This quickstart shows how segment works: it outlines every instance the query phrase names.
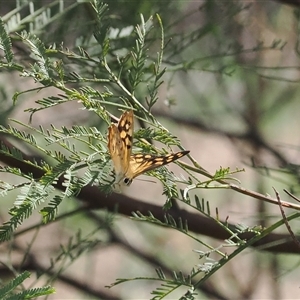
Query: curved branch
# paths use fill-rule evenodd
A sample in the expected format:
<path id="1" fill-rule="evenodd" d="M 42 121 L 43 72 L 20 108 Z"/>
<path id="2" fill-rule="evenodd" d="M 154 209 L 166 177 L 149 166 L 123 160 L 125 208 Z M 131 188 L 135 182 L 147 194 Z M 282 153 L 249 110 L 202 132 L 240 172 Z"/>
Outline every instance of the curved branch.
<path id="1" fill-rule="evenodd" d="M 158 219 L 164 222 L 166 211 L 160 206 L 134 199 L 122 194 L 118 194 L 114 193 L 108 196 L 103 193 L 95 186 L 85 186 L 80 192 L 77 197 L 87 208 L 94 209 L 107 209 L 108 211 L 115 212 L 118 207 L 118 213 L 128 216 L 132 216 L 132 212 L 138 211 L 145 215 L 146 215 L 150 212 Z M 180 217 L 183 221 L 187 220 L 190 231 L 217 239 L 224 240 L 230 238 L 229 234 L 214 221 L 199 214 L 189 212 L 183 209 L 171 208 L 167 213 L 171 215 L 176 220 Z M 253 245 L 269 252 L 290 253 L 299 253 L 299 250 L 294 243 L 289 235 L 272 233 Z M 40 170 L 31 165 L 25 163 L 27 162 L 17 160 L 6 156 L 0 153 L 0 160 L 5 163 L 13 167 L 20 168 L 25 173 L 32 173 L 36 179 L 40 178 L 43 175 Z M 58 181 L 55 187 L 60 190 L 64 190 L 63 181 L 62 176 Z M 241 238 L 247 240 L 253 237 L 253 233 L 249 232 L 240 235 Z M 30 161 L 33 160 L 29 155 L 23 154 L 23 158 Z M 1 140 L 8 148 L 13 146 L 5 140 Z M 234 228 L 233 224 L 229 225 Z"/>

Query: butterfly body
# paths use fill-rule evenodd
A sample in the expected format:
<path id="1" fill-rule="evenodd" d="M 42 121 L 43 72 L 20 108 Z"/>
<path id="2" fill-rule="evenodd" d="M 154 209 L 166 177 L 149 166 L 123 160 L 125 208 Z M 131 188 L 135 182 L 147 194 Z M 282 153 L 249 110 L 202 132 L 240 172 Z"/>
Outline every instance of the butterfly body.
<path id="1" fill-rule="evenodd" d="M 160 167 L 180 158 L 181 157 L 189 153 L 189 151 L 183 151 L 172 154 L 168 154 L 164 156 L 157 156 L 149 154 L 132 154 L 133 126 L 133 111 L 125 111 L 121 117 L 117 125 L 113 124 L 109 127 L 108 136 L 108 147 L 113 163 L 115 174 L 115 184 L 119 186 L 122 185 L 130 185 L 133 179 L 143 173 L 156 168 Z"/>

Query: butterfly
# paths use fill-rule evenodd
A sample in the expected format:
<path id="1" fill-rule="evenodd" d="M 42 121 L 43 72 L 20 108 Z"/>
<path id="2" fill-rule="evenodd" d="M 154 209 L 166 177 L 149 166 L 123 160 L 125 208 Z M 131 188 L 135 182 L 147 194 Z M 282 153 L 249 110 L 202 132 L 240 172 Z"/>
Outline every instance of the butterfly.
<path id="1" fill-rule="evenodd" d="M 108 130 L 108 147 L 114 168 L 115 178 L 115 184 L 119 186 L 124 185 L 130 186 L 134 178 L 144 173 L 172 162 L 180 158 L 189 153 L 189 151 L 183 151 L 172 154 L 168 154 L 163 156 L 157 156 L 150 154 L 132 154 L 133 130 L 134 127 L 133 112 L 132 110 L 129 111 L 125 111 L 121 116 L 117 125 L 112 123 Z"/>

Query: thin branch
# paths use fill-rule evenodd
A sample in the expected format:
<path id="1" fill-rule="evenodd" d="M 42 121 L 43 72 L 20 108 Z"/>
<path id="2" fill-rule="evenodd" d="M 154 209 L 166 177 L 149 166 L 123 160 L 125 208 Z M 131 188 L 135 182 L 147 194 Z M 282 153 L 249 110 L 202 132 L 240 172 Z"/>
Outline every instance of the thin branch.
<path id="1" fill-rule="evenodd" d="M 288 190 L 284 189 L 284 193 L 285 192 L 291 197 L 298 202 L 300 202 L 300 199 L 295 196 L 296 195 L 291 194 Z"/>
<path id="2" fill-rule="evenodd" d="M 218 179 L 214 179 L 214 176 L 204 169 L 198 166 L 194 167 L 186 163 L 180 161 L 180 165 L 184 166 L 187 169 L 205 176 L 223 185 L 219 188 L 226 188 L 231 189 L 240 193 L 251 197 L 255 199 L 265 201 L 272 204 L 278 205 L 278 200 L 274 198 L 273 198 L 269 195 L 264 195 L 254 191 L 249 190 L 245 188 L 238 186 L 235 184 L 231 184 L 223 180 Z M 300 210 L 300 205 L 294 204 L 290 202 L 282 201 L 281 204 L 286 207 L 295 209 L 296 210 Z"/>
<path id="3" fill-rule="evenodd" d="M 273 187 L 274 190 L 277 198 L 278 200 L 279 205 L 282 216 L 287 229 L 291 236 L 294 242 L 300 250 L 300 243 L 297 239 L 292 230 L 289 224 L 284 211 L 282 205 L 281 201 L 280 196 L 276 189 Z"/>
<path id="4" fill-rule="evenodd" d="M 142 260 L 149 263 L 152 267 L 157 268 L 161 268 L 165 274 L 172 278 L 174 272 L 166 265 L 164 261 L 159 259 L 151 253 L 147 253 L 138 248 L 134 247 L 124 239 L 121 239 L 117 233 L 111 227 L 107 229 L 111 238 L 111 242 L 113 242 L 119 245 L 125 249 L 130 255 L 134 255 L 140 259 L 142 258 Z M 218 290 L 212 288 L 210 284 L 205 282 L 200 286 L 196 288 L 201 292 L 206 294 L 206 295 L 215 299 L 221 299 L 226 300 L 226 298 L 216 291 Z M 93 212 L 87 211 L 87 216 L 88 214 L 89 219 L 94 220 L 100 226 L 103 221 L 98 220 L 100 217 Z M 195 284 L 195 282 L 192 283 Z"/>
<path id="5" fill-rule="evenodd" d="M 77 197 L 77 199 L 83 202 L 86 208 L 93 209 L 107 209 L 108 211 L 115 212 L 117 207 L 119 213 L 130 217 L 134 211 L 139 211 L 146 216 L 150 211 L 154 214 L 156 218 L 164 222 L 166 213 L 162 206 L 158 206 L 151 203 L 147 203 L 134 199 L 122 194 L 115 194 L 107 195 L 101 192 L 98 187 L 92 186 L 84 186 L 81 190 Z M 228 232 L 223 229 L 215 222 L 199 214 L 189 212 L 182 209 L 179 210 L 171 208 L 168 212 L 174 219 L 180 218 L 188 221 L 190 231 L 208 236 L 212 238 L 223 240 L 229 238 Z M 266 251 L 285 253 L 299 253 L 299 250 L 291 240 L 290 235 L 282 234 L 276 234 L 272 233 L 253 245 L 255 247 L 259 247 Z M 32 173 L 34 177 L 38 179 L 42 176 L 41 170 L 36 168 L 32 165 L 26 163 L 0 154 L 0 160 L 5 163 L 13 167 L 20 168 L 25 173 Z M 60 190 L 66 189 L 63 185 L 64 178 L 60 177 L 55 187 Z M 253 233 L 249 232 L 240 235 L 242 239 L 246 239 L 247 240 L 253 237 Z M 24 160 L 30 160 L 33 158 L 23 153 Z M 259 194 L 255 196 L 270 199 L 267 197 Z M 8 148 L 11 144 L 4 140 L 3 140 Z M 242 193 L 248 195 L 248 191 L 241 190 Z M 287 207 L 293 207 L 291 204 Z M 234 225 L 229 225 L 233 228 L 234 228 Z"/>
<path id="6" fill-rule="evenodd" d="M 119 300 L 120 298 L 116 296 L 112 295 L 112 292 L 108 292 L 104 290 L 97 286 L 97 289 L 88 284 L 88 282 L 84 282 L 83 280 L 79 280 L 62 274 L 57 274 L 57 272 L 48 268 L 44 266 L 44 263 L 40 264 L 37 259 L 38 255 L 32 253 L 28 253 L 28 258 L 25 264 L 22 264 L 21 270 L 19 265 L 13 266 L 13 269 L 21 271 L 26 270 L 31 270 L 39 273 L 40 274 L 45 274 L 50 277 L 55 276 L 59 280 L 64 283 L 69 285 L 85 293 L 95 297 L 98 299 Z M 13 247 L 25 253 L 28 249 L 23 249 L 23 247 L 14 242 Z M 5 271 L 3 272 L 8 272 L 7 266 L 4 269 L 0 268 L 0 272 Z M 6 275 L 11 276 L 9 273 Z"/>

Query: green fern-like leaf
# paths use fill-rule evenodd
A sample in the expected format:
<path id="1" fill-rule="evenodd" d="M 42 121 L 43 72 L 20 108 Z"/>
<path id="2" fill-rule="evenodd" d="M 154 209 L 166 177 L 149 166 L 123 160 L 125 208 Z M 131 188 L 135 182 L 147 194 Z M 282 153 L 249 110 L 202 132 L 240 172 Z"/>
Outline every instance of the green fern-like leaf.
<path id="1" fill-rule="evenodd" d="M 135 30 L 137 35 L 136 46 L 132 49 L 131 54 L 132 59 L 131 64 L 132 64 L 130 70 L 129 77 L 129 81 L 132 87 L 133 91 L 134 91 L 139 84 L 143 80 L 146 58 L 145 39 L 149 28 L 145 22 L 143 16 L 141 16 L 141 25 L 137 25 Z"/>
<path id="2" fill-rule="evenodd" d="M 30 112 L 30 122 L 32 119 L 34 114 L 39 111 L 52 107 L 68 102 L 70 100 L 63 97 L 53 96 L 49 96 L 49 97 L 38 100 L 35 102 L 41 107 L 31 107 L 25 110 L 26 112 Z M 18 95 L 19 94 L 15 94 L 14 99 L 16 99 Z"/>
<path id="3" fill-rule="evenodd" d="M 45 287 L 29 289 L 30 290 L 26 290 L 20 293 L 18 293 L 5 299 L 6 300 L 16 300 L 33 299 L 37 299 L 35 298 L 42 296 L 46 296 L 55 293 L 55 289 L 50 286 L 45 286 Z"/>
<path id="4" fill-rule="evenodd" d="M 5 284 L 1 289 L 0 287 L 0 299 L 5 299 L 6 295 L 12 291 L 16 288 L 28 278 L 30 277 L 30 272 L 26 271 L 17 276 L 16 278 L 12 279 L 9 283 Z"/>
<path id="5" fill-rule="evenodd" d="M 17 138 L 33 146 L 36 146 L 37 144 L 35 137 L 33 135 L 23 131 L 21 131 L 14 127 L 10 126 L 7 127 L 7 128 L 3 126 L 0 126 L 0 132 L 8 134 Z"/>
<path id="6" fill-rule="evenodd" d="M 63 197 L 59 195 L 55 195 L 53 199 L 52 199 L 47 207 L 45 207 L 42 209 L 40 211 L 41 214 L 43 219 L 43 223 L 46 224 L 55 219 L 57 212 L 58 207 L 61 202 L 62 202 L 63 198 Z"/>
<path id="7" fill-rule="evenodd" d="M 35 57 L 38 65 L 36 66 L 32 66 L 34 72 L 38 72 L 40 76 L 35 78 L 40 80 L 38 81 L 46 80 L 50 80 L 49 70 L 51 69 L 50 61 L 46 54 L 46 49 L 44 44 L 38 37 L 33 34 L 24 32 L 22 32 L 21 37 L 25 43 L 27 43 Z"/>
<path id="8" fill-rule="evenodd" d="M 142 128 L 133 134 L 136 139 L 149 139 L 160 142 L 165 145 L 169 146 L 169 147 L 173 145 L 179 146 L 181 144 L 180 143 L 179 139 L 172 135 L 171 133 L 164 129 L 154 129 L 156 130 L 149 128 Z"/>
<path id="9" fill-rule="evenodd" d="M 0 20 L 0 49 L 4 51 L 4 55 L 7 62 L 7 63 L 11 64 L 13 60 L 14 56 L 13 52 L 12 51 L 12 45 L 11 40 L 5 28 L 5 25 L 1 17 Z"/>
<path id="10" fill-rule="evenodd" d="M 163 185 L 163 196 L 164 194 L 167 198 L 165 209 L 169 208 L 171 204 L 170 200 L 178 197 L 178 193 L 177 186 L 175 182 L 175 179 L 172 173 L 168 171 L 169 170 L 165 167 L 163 167 L 161 168 L 155 172 L 154 171 L 150 172 L 156 175 L 154 176 L 159 179 Z"/>
<path id="11" fill-rule="evenodd" d="M 30 217 L 33 211 L 40 203 L 44 202 L 47 198 L 53 191 L 53 187 L 48 185 L 46 187 L 36 182 L 33 181 L 28 184 L 22 185 L 21 192 L 17 197 L 15 202 L 15 206 L 9 210 L 9 214 L 12 216 L 10 220 L 4 223 L 0 228 L 0 241 L 8 240 L 11 236 L 15 229 L 26 219 Z"/>
<path id="12" fill-rule="evenodd" d="M 94 35 L 99 44 L 103 46 L 102 53 L 102 54 L 104 58 L 107 54 L 109 50 L 109 41 L 107 38 L 107 34 L 109 29 L 109 25 L 106 17 L 106 13 L 108 9 L 108 5 L 104 3 L 99 1 L 95 1 L 93 7 L 96 13 L 96 17 L 97 23 L 94 33 Z"/>

